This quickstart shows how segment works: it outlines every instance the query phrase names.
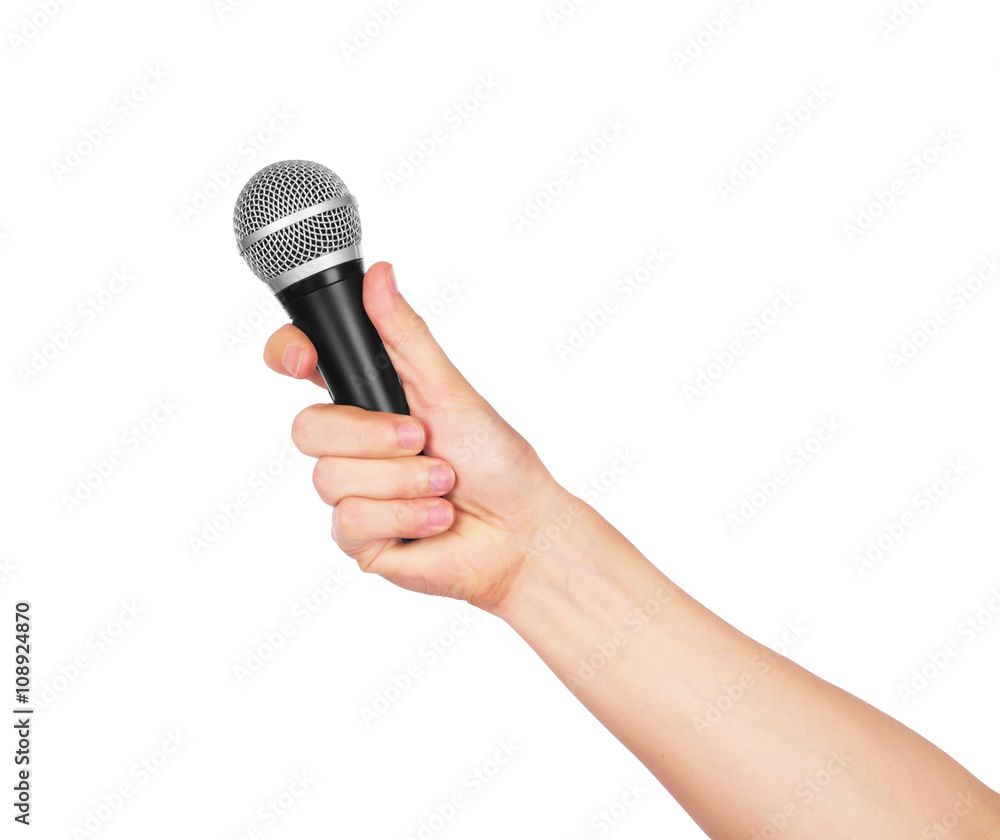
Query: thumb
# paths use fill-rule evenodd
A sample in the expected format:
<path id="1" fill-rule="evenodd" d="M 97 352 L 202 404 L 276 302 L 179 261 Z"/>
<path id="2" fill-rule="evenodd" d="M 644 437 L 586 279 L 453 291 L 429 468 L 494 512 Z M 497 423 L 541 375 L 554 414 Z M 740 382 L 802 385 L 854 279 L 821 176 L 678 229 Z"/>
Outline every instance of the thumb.
<path id="1" fill-rule="evenodd" d="M 423 408 L 441 404 L 442 399 L 468 395 L 478 399 L 478 395 L 453 364 L 431 334 L 425 321 L 415 312 L 398 291 L 393 268 L 388 262 L 379 262 L 370 267 L 364 279 L 363 300 L 366 311 L 383 341 L 391 361 L 404 385 L 409 402 L 411 394 Z"/>

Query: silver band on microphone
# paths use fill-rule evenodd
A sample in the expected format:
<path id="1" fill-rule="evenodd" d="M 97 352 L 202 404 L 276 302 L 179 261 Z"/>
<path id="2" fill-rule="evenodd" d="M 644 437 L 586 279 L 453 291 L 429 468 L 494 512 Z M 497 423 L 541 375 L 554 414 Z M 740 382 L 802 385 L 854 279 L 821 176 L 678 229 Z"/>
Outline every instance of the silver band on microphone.
<path id="1" fill-rule="evenodd" d="M 354 260 L 359 260 L 363 258 L 362 249 L 359 244 L 326 254 L 287 271 L 266 281 L 269 286 L 275 293 L 280 292 L 299 281 L 318 273 L 330 267 Z"/>
<path id="2" fill-rule="evenodd" d="M 348 194 L 306 208 L 281 218 L 242 238 L 238 243 L 238 248 L 241 255 L 252 245 L 267 236 L 307 218 L 341 207 L 358 205 L 354 195 Z"/>

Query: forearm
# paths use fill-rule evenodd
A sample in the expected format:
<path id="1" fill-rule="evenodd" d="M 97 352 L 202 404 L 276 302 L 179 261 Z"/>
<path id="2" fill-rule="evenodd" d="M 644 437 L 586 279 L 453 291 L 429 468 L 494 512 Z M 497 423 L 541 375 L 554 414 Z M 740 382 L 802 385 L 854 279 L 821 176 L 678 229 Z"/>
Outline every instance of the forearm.
<path id="1" fill-rule="evenodd" d="M 934 838 L 934 820 L 960 818 L 948 838 L 1000 838 L 1000 797 L 932 744 L 887 715 L 808 672 L 736 630 L 674 585 L 602 518 L 579 499 L 562 494 L 507 597 L 495 610 L 539 655 L 580 700 L 655 775 L 711 838 L 775 837 L 766 827 L 780 828 L 780 838 Z"/>

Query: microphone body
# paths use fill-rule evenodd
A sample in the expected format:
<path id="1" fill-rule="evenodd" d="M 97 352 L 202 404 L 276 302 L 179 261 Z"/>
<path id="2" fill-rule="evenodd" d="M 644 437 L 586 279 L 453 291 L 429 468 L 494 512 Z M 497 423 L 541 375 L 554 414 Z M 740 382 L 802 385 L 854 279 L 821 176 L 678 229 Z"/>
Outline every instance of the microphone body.
<path id="1" fill-rule="evenodd" d="M 318 367 L 334 402 L 375 411 L 409 415 L 403 388 L 376 330 L 365 311 L 362 298 L 364 264 L 361 249 L 361 223 L 356 200 L 341 179 L 327 167 L 305 160 L 289 160 L 268 165 L 251 177 L 238 197 L 232 221 L 240 255 L 258 278 L 267 283 L 292 320 L 312 342 L 318 353 Z"/>
<path id="2" fill-rule="evenodd" d="M 318 368 L 335 403 L 396 414 L 410 414 L 400 380 L 386 352 L 382 341 L 364 308 L 362 296 L 364 262 L 359 259 L 328 268 L 277 293 L 277 298 L 295 325 L 310 339 L 318 354 Z"/>
<path id="3" fill-rule="evenodd" d="M 269 286 L 294 323 L 308 337 L 317 350 L 319 370 L 335 403 L 397 414 L 410 414 L 403 387 L 375 328 L 364 309 L 362 291 L 365 270 L 361 250 L 361 223 L 356 200 L 333 170 L 310 161 L 290 160 L 267 165 L 250 178 L 237 199 L 232 223 L 240 254 L 254 274 Z"/>

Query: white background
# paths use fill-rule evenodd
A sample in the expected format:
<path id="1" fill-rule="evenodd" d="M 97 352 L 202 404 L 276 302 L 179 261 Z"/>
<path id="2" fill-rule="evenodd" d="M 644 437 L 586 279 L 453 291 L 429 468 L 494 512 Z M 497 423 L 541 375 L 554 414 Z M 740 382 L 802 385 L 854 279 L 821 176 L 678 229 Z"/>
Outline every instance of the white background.
<path id="1" fill-rule="evenodd" d="M 455 602 L 414 595 L 359 573 L 329 540 L 329 512 L 312 491 L 309 459 L 286 454 L 291 418 L 323 392 L 269 373 L 260 360 L 264 340 L 285 318 L 236 254 L 229 218 L 237 191 L 258 167 L 285 158 L 315 159 L 334 168 L 360 200 L 367 260 L 393 260 L 401 288 L 472 383 L 532 442 L 558 479 L 587 498 L 666 573 L 735 626 L 786 654 L 926 735 L 994 787 L 1000 786 L 996 721 L 1000 619 L 998 537 L 997 281 L 967 282 L 999 250 L 997 5 L 983 0 L 910 3 L 889 32 L 890 2 L 584 2 L 557 21 L 548 2 L 404 1 L 363 49 L 344 50 L 389 2 L 50 2 L 16 0 L 2 9 L 3 144 L 0 261 L 5 279 L 2 530 L 2 709 L 13 708 L 13 604 L 32 602 L 34 837 L 201 837 L 412 837 L 455 792 L 466 804 L 432 837 L 695 838 L 702 834 L 640 764 L 595 722 L 506 625 Z M 912 526 L 862 575 L 854 557 L 909 512 Z M 656 246 L 673 255 L 628 300 L 618 285 Z M 781 468 L 789 480 L 740 527 L 728 518 Z M 464 781 L 508 740 L 517 752 L 479 791 Z M 727 197 L 722 184 L 771 138 L 776 151 Z M 914 501 L 955 459 L 969 469 L 931 504 Z M 947 666 L 907 700 L 899 689 L 950 644 Z M 599 816 L 634 782 L 647 792 L 612 828 Z M 793 453 L 831 417 L 842 430 L 799 463 Z M 3 790 L 13 786 L 12 727 L 1 721 Z M 264 664 L 247 659 L 287 622 L 293 631 Z M 949 129 L 958 139 L 921 169 L 912 160 Z M 871 204 L 878 217 L 859 237 L 844 228 Z M 775 320 L 765 310 L 782 290 L 797 302 Z M 414 150 L 436 130 L 446 138 L 423 163 Z M 397 700 L 374 721 L 362 713 L 386 692 Z M 736 340 L 743 350 L 726 371 L 712 363 Z M 392 680 L 415 664 L 421 674 L 399 695 Z M 898 179 L 905 189 L 886 210 L 877 195 Z M 904 365 L 892 362 L 908 337 L 921 346 Z M 303 796 L 285 795 L 297 773 L 311 780 Z M 546 209 L 526 227 L 516 221 L 534 201 Z M 199 547 L 193 542 L 215 518 L 222 532 Z M 599 138 L 609 119 L 625 126 L 609 145 Z M 572 182 L 554 199 L 547 193 L 562 169 Z M 947 319 L 928 340 L 925 322 L 942 308 Z M 773 322 L 755 341 L 748 323 L 755 315 Z M 156 750 L 177 733 L 184 745 L 167 758 Z M 593 312 L 610 298 L 615 310 L 598 328 Z M 449 630 L 465 612 L 476 618 L 457 638 Z M 235 520 L 226 514 L 241 493 L 249 503 Z M 428 643 L 451 646 L 432 663 Z M 798 130 L 784 116 L 802 107 Z"/>

